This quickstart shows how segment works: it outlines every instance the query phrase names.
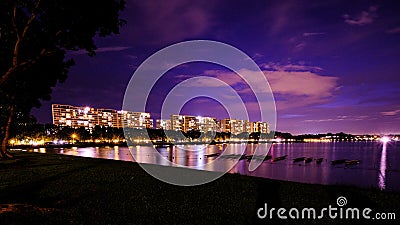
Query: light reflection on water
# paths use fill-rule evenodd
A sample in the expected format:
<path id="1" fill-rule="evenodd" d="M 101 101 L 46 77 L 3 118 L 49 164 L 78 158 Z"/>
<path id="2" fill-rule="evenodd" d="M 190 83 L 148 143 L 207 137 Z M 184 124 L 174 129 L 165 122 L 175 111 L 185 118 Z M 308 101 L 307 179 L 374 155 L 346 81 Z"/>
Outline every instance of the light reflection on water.
<path id="1" fill-rule="evenodd" d="M 378 185 L 381 190 L 382 190 L 386 188 L 386 156 L 387 144 L 386 142 L 384 143 L 383 144 L 382 150 L 380 163 L 379 176 L 379 181 Z"/>
<path id="2" fill-rule="evenodd" d="M 303 143 L 277 144 L 272 146 L 269 153 L 273 158 L 288 155 L 286 160 L 274 162 L 270 160 L 264 161 L 255 171 L 249 172 L 248 167 L 250 163 L 246 160 L 241 160 L 234 166 L 235 161 L 229 158 L 205 157 L 205 155 L 226 150 L 230 153 L 239 153 L 243 147 L 246 155 L 254 154 L 256 148 L 266 147 L 265 144 L 233 144 L 209 145 L 205 149 L 203 145 L 190 145 L 155 148 L 162 157 L 158 157 L 153 148 L 149 146 L 121 147 L 98 147 L 50 149 L 35 149 L 36 152 L 47 153 L 55 153 L 78 156 L 140 162 L 153 164 L 182 166 L 213 171 L 223 171 L 232 167 L 229 172 L 246 175 L 308 183 L 333 184 L 341 184 L 365 187 L 372 187 L 389 190 L 400 191 L 400 164 L 400 143 L 381 144 L 377 142 L 357 143 L 341 143 Z M 338 159 L 359 159 L 361 164 L 349 166 L 343 164 L 331 165 L 329 161 Z M 300 162 L 295 164 L 292 159 L 299 157 L 325 158 L 321 164 L 317 164 L 314 160 L 309 163 Z M 184 150 L 188 148 L 192 149 L 190 151 Z"/>

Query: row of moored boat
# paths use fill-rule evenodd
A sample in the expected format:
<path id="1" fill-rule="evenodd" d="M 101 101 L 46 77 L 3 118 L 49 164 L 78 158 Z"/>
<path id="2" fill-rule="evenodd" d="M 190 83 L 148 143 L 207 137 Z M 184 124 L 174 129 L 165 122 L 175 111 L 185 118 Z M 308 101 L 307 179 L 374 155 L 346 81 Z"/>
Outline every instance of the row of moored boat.
<path id="1" fill-rule="evenodd" d="M 235 159 L 239 158 L 239 160 L 246 160 L 250 161 L 251 159 L 263 161 L 270 160 L 271 162 L 275 162 L 285 160 L 287 159 L 288 155 L 278 156 L 280 157 L 273 157 L 269 155 L 266 156 L 260 155 L 233 154 L 221 155 L 221 153 L 211 153 L 213 154 L 208 154 L 204 156 L 208 158 L 221 156 L 219 157 L 222 159 Z M 293 159 L 293 162 L 296 163 L 302 162 L 306 163 L 310 163 L 314 161 L 315 161 L 316 164 L 321 164 L 324 160 L 324 158 L 315 158 L 315 159 L 311 157 L 299 157 Z M 345 159 L 336 159 L 338 160 L 333 160 L 331 161 L 331 165 L 338 165 L 343 164 L 347 166 L 350 165 L 355 165 L 360 163 L 360 160 L 356 159 L 351 160 Z"/>

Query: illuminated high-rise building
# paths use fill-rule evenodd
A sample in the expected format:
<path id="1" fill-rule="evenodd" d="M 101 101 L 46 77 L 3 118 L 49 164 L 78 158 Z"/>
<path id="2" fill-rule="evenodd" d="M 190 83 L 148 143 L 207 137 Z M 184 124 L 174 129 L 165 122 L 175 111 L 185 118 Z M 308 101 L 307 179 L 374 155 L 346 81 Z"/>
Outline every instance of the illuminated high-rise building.
<path id="1" fill-rule="evenodd" d="M 251 132 L 269 133 L 269 126 L 267 122 L 263 122 L 257 121 L 259 122 L 253 122 L 254 131 Z"/>
<path id="2" fill-rule="evenodd" d="M 68 105 L 52 104 L 52 114 L 53 124 L 60 126 L 80 127 L 91 128 L 99 124 L 98 113 L 94 108 L 88 107 L 79 107 Z"/>
<path id="3" fill-rule="evenodd" d="M 196 119 L 197 124 L 199 130 L 203 132 L 216 132 L 217 130 L 217 123 L 216 118 L 212 117 L 207 117 L 197 116 Z"/>
<path id="4" fill-rule="evenodd" d="M 227 119 L 223 119 L 218 122 L 218 131 L 221 132 L 226 132 L 234 134 L 239 134 L 243 132 L 254 133 L 252 132 L 268 133 L 269 131 L 269 127 L 267 123 L 265 122 L 250 122 L 246 120 L 241 120 L 226 118 Z"/>
<path id="5" fill-rule="evenodd" d="M 133 128 L 153 128 L 153 123 L 151 118 L 150 117 L 150 113 L 142 112 L 138 112 L 124 111 L 122 110 L 118 112 L 120 118 L 119 122 L 121 123 L 122 127 Z"/>
<path id="6" fill-rule="evenodd" d="M 90 107 L 83 107 L 67 105 L 57 104 L 52 104 L 52 110 L 53 124 L 60 126 L 69 126 L 75 128 L 80 127 L 84 127 L 87 129 L 92 129 L 97 125 L 101 126 L 121 128 L 123 127 L 136 128 L 152 128 L 153 126 L 152 120 L 149 113 L 142 112 L 118 111 L 114 109 L 97 109 Z"/>
<path id="7" fill-rule="evenodd" d="M 160 129 L 169 130 L 173 129 L 171 127 L 171 120 L 169 119 L 157 119 L 156 122 L 156 129 Z"/>
<path id="8" fill-rule="evenodd" d="M 84 127 L 88 129 L 93 129 L 96 125 L 120 128 L 124 127 L 129 128 L 153 128 L 153 121 L 150 117 L 150 113 L 142 112 L 134 112 L 122 110 L 118 111 L 113 109 L 97 109 L 90 107 L 81 107 L 68 105 L 54 104 L 53 103 L 52 108 L 53 124 L 60 126 L 80 127 Z M 217 121 L 215 117 L 210 117 L 183 115 L 171 115 L 169 119 L 156 119 L 156 128 L 159 129 L 181 131 L 186 132 L 194 130 L 198 130 L 204 132 L 228 132 L 236 135 L 244 132 L 253 133 L 251 132 L 269 133 L 269 128 L 267 122 L 250 122 L 246 120 L 231 119 L 229 118 Z"/>
<path id="9" fill-rule="evenodd" d="M 170 119 L 171 121 L 171 130 L 173 130 L 178 131 L 183 130 L 184 118 L 184 116 L 180 115 L 171 115 Z"/>
<path id="10" fill-rule="evenodd" d="M 229 118 L 227 118 L 225 119 L 219 120 L 218 123 L 218 132 L 225 132 L 230 133 L 231 131 L 231 123 Z"/>
<path id="11" fill-rule="evenodd" d="M 211 131 L 216 131 L 217 128 L 216 123 L 216 118 L 210 117 L 197 116 L 183 115 L 171 115 L 171 129 L 173 130 L 187 132 L 193 130 L 199 130 L 204 132 Z"/>

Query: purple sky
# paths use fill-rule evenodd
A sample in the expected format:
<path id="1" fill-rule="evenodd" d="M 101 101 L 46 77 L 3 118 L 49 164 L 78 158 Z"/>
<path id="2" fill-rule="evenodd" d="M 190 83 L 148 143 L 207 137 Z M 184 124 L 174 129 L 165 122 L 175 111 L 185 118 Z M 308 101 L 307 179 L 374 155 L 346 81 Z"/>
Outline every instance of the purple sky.
<path id="1" fill-rule="evenodd" d="M 39 122 L 47 123 L 51 121 L 51 103 L 55 103 L 121 109 L 126 86 L 135 70 L 145 59 L 157 51 L 171 44 L 189 40 L 204 39 L 219 41 L 232 45 L 249 55 L 258 64 L 270 83 L 277 104 L 277 130 L 298 133 L 348 132 L 357 134 L 370 133 L 383 134 L 400 132 L 400 3 L 396 1 L 283 1 L 193 1 L 180 0 L 158 1 L 127 1 L 127 7 L 122 16 L 127 20 L 127 25 L 122 28 L 120 35 L 97 40 L 98 50 L 95 58 L 88 57 L 84 52 L 73 52 L 68 55 L 76 60 L 76 65 L 71 69 L 68 80 L 54 88 L 51 102 L 43 102 L 42 108 L 32 110 Z M 197 76 L 208 76 L 220 79 L 231 85 L 245 101 L 252 102 L 252 95 L 244 83 L 232 72 L 222 67 L 207 63 L 190 63 L 169 71 L 158 83 L 158 89 L 150 94 L 149 110 L 156 118 L 159 114 L 161 102 L 172 87 L 185 79 Z M 215 116 L 220 119 L 228 115 L 220 104 L 205 98 L 191 100 L 182 110 L 183 114 Z M 253 120 L 259 119 L 254 115 Z"/>

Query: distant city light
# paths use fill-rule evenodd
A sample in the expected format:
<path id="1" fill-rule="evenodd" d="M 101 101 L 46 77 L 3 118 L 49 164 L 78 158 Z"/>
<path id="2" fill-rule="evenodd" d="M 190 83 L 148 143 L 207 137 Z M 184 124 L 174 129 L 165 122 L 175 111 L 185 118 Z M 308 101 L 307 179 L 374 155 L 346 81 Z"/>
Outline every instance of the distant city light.
<path id="1" fill-rule="evenodd" d="M 384 136 L 380 138 L 380 140 L 382 143 L 386 143 L 390 142 L 391 139 L 388 137 L 386 136 Z"/>

